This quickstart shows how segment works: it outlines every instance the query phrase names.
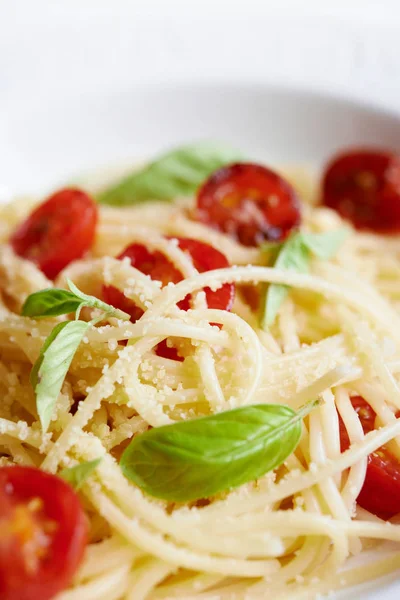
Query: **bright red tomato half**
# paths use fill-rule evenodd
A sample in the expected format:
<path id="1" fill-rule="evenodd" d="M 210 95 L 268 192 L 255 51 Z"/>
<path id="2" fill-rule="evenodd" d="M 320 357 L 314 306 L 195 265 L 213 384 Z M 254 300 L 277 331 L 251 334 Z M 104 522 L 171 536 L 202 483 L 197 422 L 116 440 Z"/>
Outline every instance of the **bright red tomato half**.
<path id="1" fill-rule="evenodd" d="M 374 514 L 382 519 L 387 520 L 400 512 L 400 462 L 383 446 L 368 457 L 368 463 L 366 477 L 363 487 L 357 499 L 357 503 L 363 508 Z M 366 401 L 360 396 L 351 398 L 352 404 L 358 415 L 365 434 L 373 430 L 376 414 Z M 349 438 L 342 420 L 340 420 L 341 451 L 345 451 L 349 446 Z"/>
<path id="2" fill-rule="evenodd" d="M 77 495 L 69 485 L 58 477 L 30 467 L 12 466 L 0 468 L 0 600 L 49 600 L 68 586 L 81 561 L 87 543 L 88 527 L 86 518 Z"/>
<path id="3" fill-rule="evenodd" d="M 16 230 L 10 238 L 10 243 L 14 251 L 18 255 L 34 262 L 47 277 L 54 279 L 63 268 L 73 261 L 82 258 L 93 244 L 98 216 L 98 212 L 96 204 L 86 193 L 77 189 L 65 189 L 56 193 L 34 210 L 30 215 Z"/>
<path id="4" fill-rule="evenodd" d="M 150 252 L 142 244 L 131 244 L 116 258 L 121 259 L 128 257 L 133 266 L 153 279 L 162 282 L 163 286 L 170 282 L 177 283 L 183 279 L 183 275 L 168 259 L 165 255 L 158 251 Z M 211 246 L 196 240 L 185 238 L 177 238 L 179 247 L 190 255 L 194 266 L 200 273 L 230 266 L 228 261 L 223 254 Z M 142 309 L 129 300 L 117 289 L 111 286 L 104 286 L 103 295 L 106 302 L 130 314 L 133 322 L 139 319 L 143 313 Z M 234 284 L 227 283 L 215 291 L 205 287 L 207 303 L 209 308 L 228 310 L 232 309 L 235 291 Z M 182 360 L 177 353 L 176 349 L 168 347 L 165 341 L 158 345 L 157 351 L 159 355 L 176 360 Z M 177 304 L 183 310 L 188 310 L 190 306 L 190 297 L 188 296 Z"/>
<path id="5" fill-rule="evenodd" d="M 197 208 L 196 215 L 197 219 L 214 228 L 230 235 L 246 246 L 256 246 L 266 241 L 283 241 L 293 229 L 299 227 L 301 219 L 299 201 L 293 189 L 284 179 L 274 172 L 260 165 L 247 163 L 237 163 L 218 170 L 209 177 L 199 190 L 197 196 Z"/>
<path id="6" fill-rule="evenodd" d="M 380 233 L 396 233 L 400 231 L 400 157 L 390 152 L 380 152 L 373 150 L 354 150 L 341 154 L 333 159 L 326 168 L 322 183 L 322 202 L 327 206 L 336 210 L 342 217 L 351 221 L 356 228 L 367 229 Z"/>

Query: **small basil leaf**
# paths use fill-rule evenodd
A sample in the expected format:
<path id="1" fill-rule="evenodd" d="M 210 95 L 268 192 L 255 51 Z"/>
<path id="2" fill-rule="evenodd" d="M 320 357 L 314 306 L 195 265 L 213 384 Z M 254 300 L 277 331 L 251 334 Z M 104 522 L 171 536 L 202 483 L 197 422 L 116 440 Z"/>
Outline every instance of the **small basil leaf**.
<path id="1" fill-rule="evenodd" d="M 268 260 L 268 265 L 275 262 L 280 252 L 284 245 L 284 242 L 264 242 L 260 247 L 260 251 L 266 253 Z"/>
<path id="2" fill-rule="evenodd" d="M 98 200 L 101 203 L 121 206 L 136 204 L 149 200 L 158 200 L 169 201 L 179 197 L 192 195 L 209 175 L 221 167 L 242 159 L 240 153 L 227 147 L 206 143 L 201 143 L 194 145 L 184 146 L 173 150 L 161 156 L 144 168 L 123 179 L 120 183 L 106 190 L 99 195 Z"/>
<path id="3" fill-rule="evenodd" d="M 295 271 L 299 273 L 304 273 L 308 271 L 309 257 L 309 250 L 303 243 L 302 236 L 299 232 L 290 237 L 286 243 L 282 247 L 275 262 L 274 266 L 281 269 Z M 262 313 L 261 322 L 261 326 L 265 329 L 273 323 L 281 305 L 287 295 L 289 290 L 288 286 L 277 284 L 270 284 L 266 293 L 264 309 Z"/>
<path id="4" fill-rule="evenodd" d="M 88 295 L 79 290 L 71 280 L 67 279 L 67 282 L 70 289 L 74 296 L 80 300 L 80 306 L 78 307 L 78 311 L 82 306 L 99 309 L 103 311 L 109 316 L 115 317 L 122 320 L 130 320 L 130 315 L 108 304 L 93 296 Z M 77 314 L 78 319 L 79 314 Z"/>
<path id="5" fill-rule="evenodd" d="M 261 244 L 260 249 L 262 251 L 271 252 L 280 251 L 284 244 L 284 242 L 270 242 L 266 241 Z"/>
<path id="6" fill-rule="evenodd" d="M 302 236 L 303 243 L 316 257 L 323 259 L 329 259 L 334 256 L 349 234 L 349 230 L 342 228 L 337 230 L 320 233 L 303 233 Z"/>
<path id="7" fill-rule="evenodd" d="M 76 311 L 81 304 L 81 300 L 68 290 L 53 288 L 49 288 L 30 294 L 26 299 L 22 307 L 22 315 L 32 317 L 40 317 L 57 316 L 71 313 Z"/>
<path id="8" fill-rule="evenodd" d="M 83 307 L 97 308 L 106 313 L 107 316 L 112 316 L 124 320 L 130 320 L 130 315 L 108 304 L 93 296 L 88 295 L 79 290 L 70 280 L 67 280 L 70 290 L 51 288 L 45 289 L 34 293 L 28 296 L 22 308 L 22 315 L 33 317 L 58 316 L 64 314 L 68 314 L 72 312 L 76 312 L 76 318 L 79 318 L 79 313 Z"/>
<path id="9" fill-rule="evenodd" d="M 243 407 L 206 417 L 155 428 L 135 437 L 123 453 L 120 463 L 123 474 L 149 495 L 170 501 L 183 502 L 208 497 L 257 479 L 278 466 L 295 450 L 301 436 L 301 420 L 317 403 L 311 403 L 297 413 L 285 405 L 259 405 Z"/>
<path id="10" fill-rule="evenodd" d="M 279 254 L 275 262 L 274 266 L 285 270 L 290 270 L 299 273 L 307 273 L 310 260 L 312 254 L 322 259 L 330 259 L 335 255 L 341 245 L 349 234 L 348 229 L 338 229 L 338 230 L 320 233 L 303 233 L 299 232 L 292 235 L 278 250 Z M 270 284 L 265 295 L 265 301 L 261 317 L 261 327 L 267 329 L 274 321 L 281 305 L 289 292 L 289 287 L 281 284 Z M 274 251 L 274 246 L 267 245 L 264 250 L 270 251 Z"/>
<path id="11" fill-rule="evenodd" d="M 59 474 L 60 478 L 61 477 L 73 486 L 77 490 L 79 490 L 88 477 L 93 473 L 96 468 L 101 462 L 102 458 L 99 458 L 94 460 L 85 462 L 82 463 L 70 468 L 64 468 Z"/>
<path id="12" fill-rule="evenodd" d="M 34 366 L 35 374 L 33 378 L 39 380 L 35 387 L 37 411 L 44 431 L 47 431 L 56 402 L 66 375 L 68 371 L 74 355 L 82 339 L 90 324 L 82 321 L 67 321 L 69 322 L 57 325 L 58 330 L 54 335 L 54 331 L 50 334 L 51 340 L 46 340 L 43 355 L 37 359 L 41 361 L 39 368 Z"/>
<path id="13" fill-rule="evenodd" d="M 43 361 L 44 354 L 54 340 L 63 328 L 68 325 L 69 321 L 64 321 L 64 322 L 57 324 L 46 339 L 40 351 L 38 358 L 32 367 L 30 374 L 30 382 L 33 388 L 35 389 L 38 383 L 38 374 Z"/>

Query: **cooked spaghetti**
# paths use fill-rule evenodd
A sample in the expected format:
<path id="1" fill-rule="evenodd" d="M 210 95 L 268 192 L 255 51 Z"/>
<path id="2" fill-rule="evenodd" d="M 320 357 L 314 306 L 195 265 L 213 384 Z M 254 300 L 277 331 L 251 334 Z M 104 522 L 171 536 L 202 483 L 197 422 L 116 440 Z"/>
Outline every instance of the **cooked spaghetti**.
<path id="1" fill-rule="evenodd" d="M 72 261 L 50 280 L 32 257 L 24 258 L 8 243 L 18 225 L 30 214 L 36 202 L 22 200 L 1 209 L 0 287 L 2 291 L 0 313 L 0 465 L 34 466 L 53 474 L 81 463 L 101 459 L 79 489 L 79 498 L 90 523 L 90 540 L 81 563 L 67 589 L 56 595 L 59 600 L 221 599 L 305 599 L 373 579 L 400 568 L 400 531 L 395 515 L 373 514 L 367 502 L 357 501 L 367 478 L 369 456 L 384 451 L 396 463 L 400 458 L 400 386 L 400 238 L 353 228 L 334 210 L 317 204 L 318 192 L 314 177 L 300 170 L 283 171 L 301 199 L 302 233 L 324 233 L 346 228 L 349 234 L 332 259 L 311 255 L 308 273 L 274 266 L 264 245 L 248 244 L 193 217 L 194 197 L 119 207 L 100 205 L 95 240 L 88 255 Z M 153 429 L 250 405 L 281 404 L 296 409 L 319 398 L 320 403 L 303 421 L 300 443 L 281 465 L 254 481 L 188 503 L 152 497 L 124 476 L 119 463 L 130 442 Z M 104 291 L 113 288 L 114 297 L 126 299 L 140 311 L 130 321 L 109 317 L 88 328 L 74 355 L 46 431 L 41 427 L 30 373 L 52 328 L 72 316 L 33 318 L 20 315 L 28 295 L 47 288 L 68 288 L 68 279 L 83 292 L 114 304 Z M 118 256 L 130 244 L 144 246 L 149 253 L 160 253 L 182 276 L 166 285 Z M 228 266 L 199 272 L 192 257 L 176 240 L 184 238 L 207 243 L 226 257 Z M 288 285 L 289 292 L 269 327 L 261 327 L 259 315 L 267 285 Z M 232 310 L 209 306 L 208 295 L 231 283 L 237 288 Z M 86 307 L 79 318 L 87 321 L 99 312 Z M 363 411 L 368 413 L 370 428 L 363 425 Z"/>

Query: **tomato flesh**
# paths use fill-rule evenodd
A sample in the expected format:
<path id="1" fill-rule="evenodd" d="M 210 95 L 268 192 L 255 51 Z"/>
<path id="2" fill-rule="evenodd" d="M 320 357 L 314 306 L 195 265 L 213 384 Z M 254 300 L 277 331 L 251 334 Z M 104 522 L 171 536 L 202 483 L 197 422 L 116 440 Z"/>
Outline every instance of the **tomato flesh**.
<path id="1" fill-rule="evenodd" d="M 154 279 L 160 281 L 163 286 L 171 282 L 176 284 L 183 279 L 183 275 L 168 259 L 164 254 L 158 251 L 151 252 L 144 246 L 140 244 L 130 244 L 117 258 L 121 260 L 128 257 L 132 266 Z M 229 262 L 223 254 L 211 246 L 200 241 L 187 238 L 176 238 L 181 249 L 189 254 L 195 267 L 200 273 L 229 266 Z M 130 314 L 133 322 L 137 321 L 143 314 L 143 310 L 116 288 L 112 286 L 103 286 L 103 296 L 106 302 Z M 235 292 L 235 285 L 228 283 L 213 291 L 208 287 L 204 289 L 208 307 L 228 311 L 232 308 Z M 176 348 L 167 346 L 166 339 L 158 345 L 157 350 L 158 355 L 175 360 L 183 360 L 177 352 Z M 191 303 L 190 296 L 187 296 L 178 303 L 180 310 L 189 310 Z"/>
<path id="2" fill-rule="evenodd" d="M 87 520 L 76 493 L 68 484 L 58 477 L 30 467 L 11 466 L 0 468 L 0 599 L 8 600 L 49 600 L 68 586 L 82 559 L 87 542 L 88 530 Z"/>
<path id="3" fill-rule="evenodd" d="M 369 230 L 379 233 L 395 233 L 400 231 L 400 157 L 392 153 L 373 150 L 354 150 L 339 155 L 332 160 L 325 170 L 322 183 L 322 202 L 327 206 L 335 210 L 344 218 L 351 221 L 356 228 Z"/>
<path id="4" fill-rule="evenodd" d="M 284 179 L 274 172 L 260 165 L 248 163 L 237 163 L 222 168 L 213 173 L 200 188 L 197 195 L 197 203 L 196 218 L 215 229 L 228 234 L 246 246 L 256 246 L 266 241 L 283 241 L 293 229 L 299 227 L 301 218 L 299 201 L 293 189 Z"/>
<path id="5" fill-rule="evenodd" d="M 98 210 L 96 204 L 85 192 L 73 188 L 62 190 L 56 193 L 35 209 L 21 225 L 15 230 L 10 239 L 10 243 L 15 253 L 24 258 L 33 261 L 48 278 L 53 279 L 72 261 L 82 258 L 93 244 L 98 216 Z"/>
<path id="6" fill-rule="evenodd" d="M 365 481 L 362 489 L 357 499 L 357 503 L 366 510 L 382 519 L 387 520 L 400 512 L 400 462 L 383 446 L 369 456 Z M 375 412 L 361 396 L 351 398 L 352 405 L 358 414 L 365 435 L 373 430 L 376 416 Z M 349 438 L 342 420 L 340 420 L 341 451 L 345 451 L 349 446 Z"/>

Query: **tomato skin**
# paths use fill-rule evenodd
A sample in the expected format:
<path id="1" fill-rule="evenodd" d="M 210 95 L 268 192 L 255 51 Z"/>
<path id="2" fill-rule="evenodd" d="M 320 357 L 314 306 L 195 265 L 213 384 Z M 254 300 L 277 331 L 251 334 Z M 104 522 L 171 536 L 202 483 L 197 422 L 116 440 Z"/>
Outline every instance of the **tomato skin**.
<path id="1" fill-rule="evenodd" d="M 388 520 L 400 512 L 400 465 L 396 458 L 385 449 L 381 448 L 368 457 L 368 461 L 366 481 L 358 497 L 357 501 L 360 506 L 384 520 Z"/>
<path id="2" fill-rule="evenodd" d="M 128 257 L 133 267 L 148 275 L 153 279 L 161 281 L 164 286 L 170 282 L 177 283 L 183 279 L 183 275 L 168 259 L 165 255 L 157 251 L 151 252 L 143 245 L 134 243 L 127 247 L 117 258 L 121 260 Z M 200 241 L 187 238 L 176 238 L 180 248 L 189 254 L 195 267 L 200 273 L 229 266 L 229 262 L 223 254 L 211 246 Z M 130 314 L 133 322 L 137 321 L 143 314 L 143 310 L 135 304 L 116 288 L 112 286 L 103 286 L 103 299 L 108 303 Z M 226 283 L 215 291 L 205 287 L 206 298 L 208 307 L 229 311 L 232 307 L 235 294 L 235 284 Z M 168 347 L 165 339 L 157 347 L 157 355 L 174 360 L 183 360 L 177 352 L 176 347 Z M 190 299 L 188 295 L 177 304 L 181 310 L 188 310 L 190 306 Z"/>
<path id="3" fill-rule="evenodd" d="M 169 282 L 176 283 L 182 280 L 182 275 L 167 258 L 163 253 L 157 251 L 151 252 L 142 244 L 133 243 L 124 249 L 116 258 L 120 260 L 128 258 L 132 266 L 153 279 L 161 281 L 163 286 Z M 116 288 L 112 286 L 103 286 L 103 296 L 106 302 L 130 314 L 132 322 L 136 322 L 143 314 L 143 310 L 137 306 L 121 292 Z"/>
<path id="4" fill-rule="evenodd" d="M 366 510 L 382 519 L 387 520 L 400 512 L 400 462 L 386 448 L 382 447 L 368 456 L 368 463 L 365 481 L 362 489 L 357 499 L 357 503 Z M 374 429 L 376 414 L 367 402 L 360 396 L 351 397 L 352 405 L 358 414 L 364 433 L 368 433 Z M 341 451 L 345 451 L 349 446 L 349 438 L 342 420 L 340 420 Z"/>
<path id="5" fill-rule="evenodd" d="M 196 269 L 201 273 L 217 269 L 229 267 L 229 263 L 224 254 L 223 254 L 208 244 L 187 238 L 177 238 L 180 249 L 189 253 Z M 222 286 L 215 291 L 213 291 L 208 287 L 204 289 L 208 307 L 210 308 L 230 311 L 233 305 L 235 294 L 235 288 L 234 284 L 228 283 Z M 178 305 L 182 309 L 187 311 L 190 307 L 190 299 L 186 296 Z"/>
<path id="6" fill-rule="evenodd" d="M 32 467 L 12 466 L 0 468 L 0 599 L 5 600 L 49 600 L 68 586 L 82 559 L 87 542 L 88 532 L 88 523 L 78 497 L 70 485 L 58 477 L 44 472 Z M 13 519 L 19 510 L 24 514 L 33 515 L 46 541 L 43 555 L 38 555 L 38 564 L 32 570 L 25 554 L 30 538 L 18 537 L 29 533 L 30 529 L 8 529 L 14 523 Z M 27 512 L 28 503 L 39 498 L 43 506 L 38 513 Z M 44 523 L 53 525 L 46 532 Z"/>
<path id="7" fill-rule="evenodd" d="M 322 203 L 335 210 L 344 218 L 351 221 L 356 228 L 369 230 L 379 233 L 395 233 L 400 231 L 400 157 L 390 152 L 364 149 L 355 149 L 340 154 L 332 159 L 326 168 L 322 183 Z"/>
<path id="8" fill-rule="evenodd" d="M 38 267 L 48 278 L 53 279 L 72 261 L 82 258 L 91 247 L 94 241 L 96 226 L 98 218 L 98 210 L 94 201 L 83 191 L 71 187 L 57 192 L 36 208 L 19 227 L 15 230 L 10 239 L 10 243 L 14 251 L 18 255 L 34 262 Z"/>
<path id="9" fill-rule="evenodd" d="M 217 170 L 206 181 L 198 191 L 196 217 L 200 221 L 220 231 L 227 233 L 246 246 L 257 246 L 266 241 L 283 241 L 293 229 L 298 228 L 301 222 L 300 203 L 292 187 L 281 177 L 271 170 L 260 165 L 249 163 L 236 163 Z"/>
<path id="10" fill-rule="evenodd" d="M 360 396 L 354 396 L 350 398 L 352 405 L 360 420 L 365 435 L 374 429 L 376 414 L 370 405 L 366 402 L 364 398 Z M 347 431 L 341 418 L 339 416 L 341 451 L 343 452 L 349 448 L 350 442 Z"/>

